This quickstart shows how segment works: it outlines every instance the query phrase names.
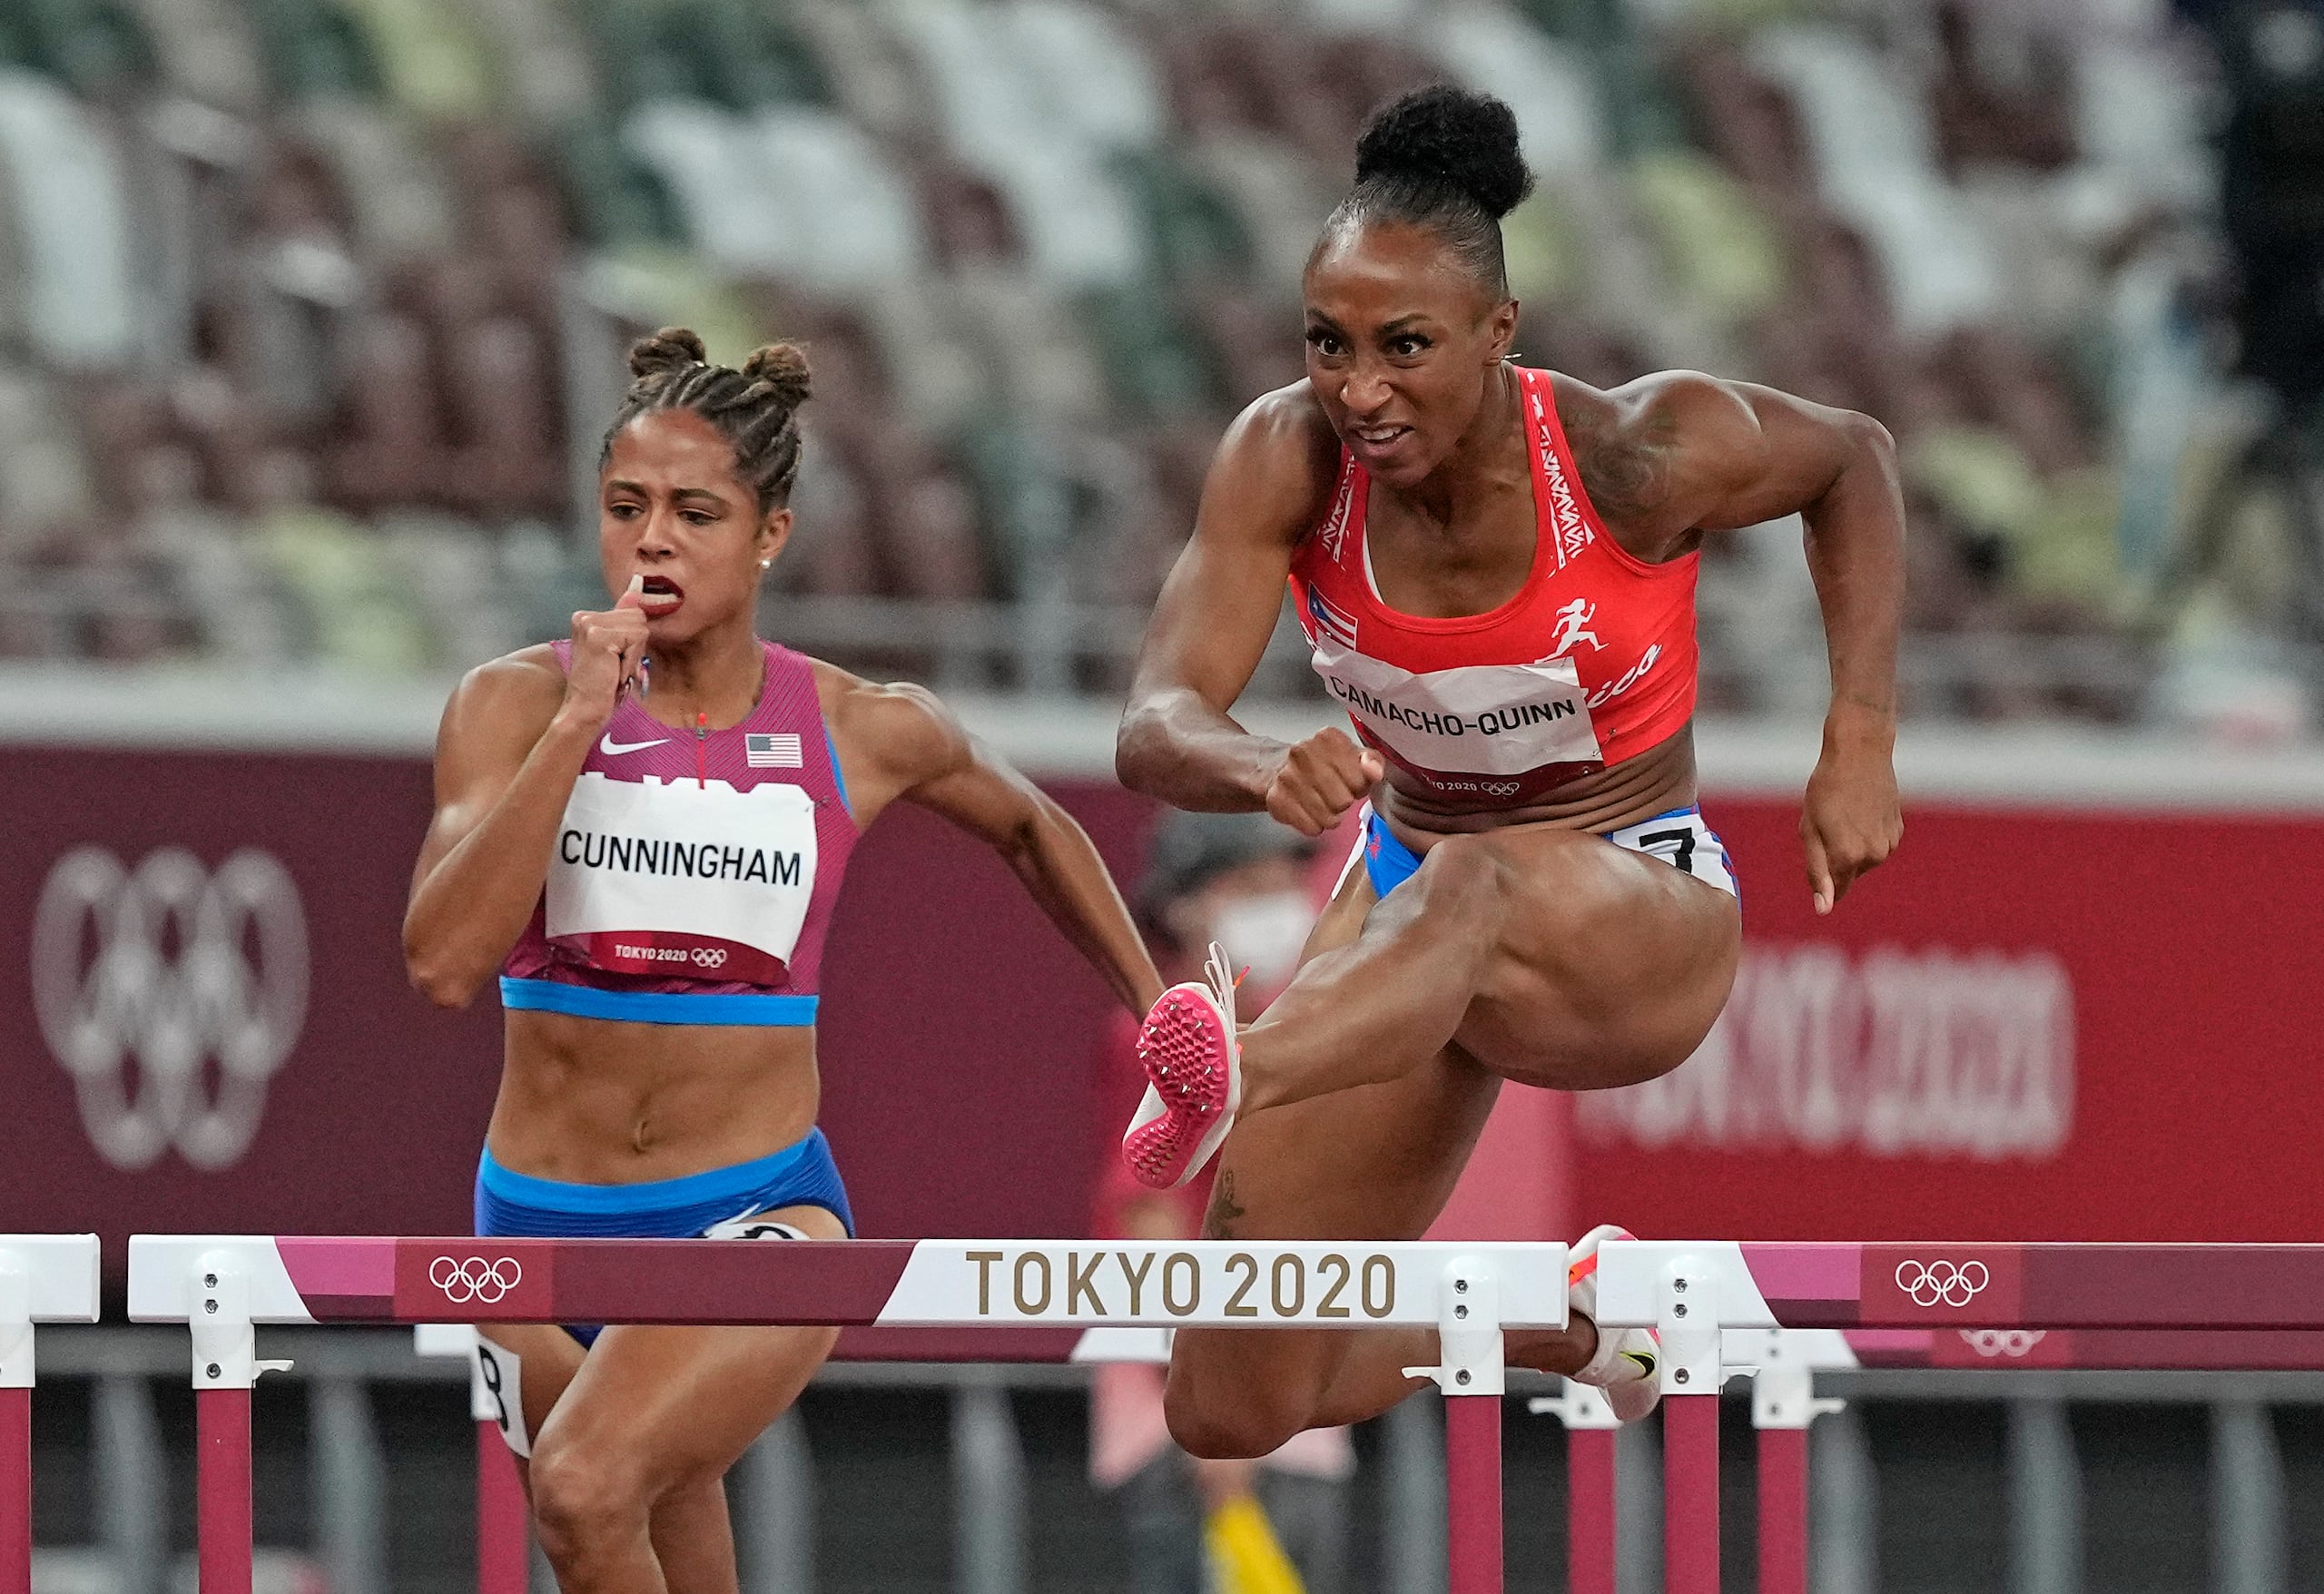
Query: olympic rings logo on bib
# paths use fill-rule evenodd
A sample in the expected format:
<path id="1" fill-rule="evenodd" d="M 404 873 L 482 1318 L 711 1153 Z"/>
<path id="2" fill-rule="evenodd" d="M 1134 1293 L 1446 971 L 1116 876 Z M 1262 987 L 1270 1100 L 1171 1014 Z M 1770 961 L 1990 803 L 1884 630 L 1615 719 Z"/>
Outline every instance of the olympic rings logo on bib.
<path id="1" fill-rule="evenodd" d="M 1895 1274 L 1895 1283 L 1916 1306 L 1965 1306 L 1991 1283 L 1991 1274 L 1984 1263 L 1973 1260 L 1960 1264 L 1942 1260 L 1925 1264 L 1915 1259 L 1899 1263 Z"/>
<path id="2" fill-rule="evenodd" d="M 453 1304 L 477 1303 L 488 1305 L 501 1302 L 522 1281 L 522 1268 L 515 1257 L 504 1257 L 489 1260 L 480 1257 L 458 1258 L 439 1255 L 429 1266 L 428 1280 Z"/>

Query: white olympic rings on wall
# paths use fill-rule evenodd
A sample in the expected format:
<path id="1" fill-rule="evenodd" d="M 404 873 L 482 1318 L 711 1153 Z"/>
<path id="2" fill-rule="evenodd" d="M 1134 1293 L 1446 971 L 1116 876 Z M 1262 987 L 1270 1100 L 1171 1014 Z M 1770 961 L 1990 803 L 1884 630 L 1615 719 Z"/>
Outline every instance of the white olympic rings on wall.
<path id="1" fill-rule="evenodd" d="M 694 948 L 691 953 L 691 959 L 697 966 L 713 969 L 723 966 L 727 958 L 727 951 L 722 948 Z"/>
<path id="2" fill-rule="evenodd" d="M 1972 1330 L 1965 1329 L 1958 1331 L 1963 1341 L 1979 1355 L 1987 1358 L 2021 1358 L 2026 1355 L 2046 1337 L 2047 1331 L 2015 1329 L 2007 1330 L 1989 1329 Z"/>
<path id="3" fill-rule="evenodd" d="M 1894 1277 L 1896 1284 L 1916 1306 L 1932 1307 L 1941 1304 L 1956 1307 L 1965 1305 L 1990 1284 L 1990 1273 L 1984 1264 L 1974 1260 L 1961 1264 L 1941 1260 L 1925 1264 L 1915 1259 L 1899 1263 Z"/>
<path id="4" fill-rule="evenodd" d="M 290 1055 L 303 1028 L 309 991 L 310 950 L 297 884 L 281 861 L 264 851 L 242 849 L 212 871 L 185 849 L 169 846 L 149 854 L 131 871 L 105 849 L 85 845 L 61 857 L 49 872 L 33 916 L 30 969 L 35 1014 L 51 1052 L 74 1080 L 83 1123 L 98 1153 L 111 1165 L 128 1171 L 150 1166 L 172 1145 L 195 1167 L 215 1171 L 239 1161 L 257 1133 L 268 1081 Z M 215 1087 L 204 1088 L 205 1065 L 216 1061 Z"/>
<path id="5" fill-rule="evenodd" d="M 516 1258 L 505 1257 L 490 1260 L 476 1256 L 461 1259 L 441 1255 L 430 1264 L 428 1278 L 453 1304 L 478 1303 L 489 1305 L 503 1300 L 522 1281 L 521 1266 Z"/>

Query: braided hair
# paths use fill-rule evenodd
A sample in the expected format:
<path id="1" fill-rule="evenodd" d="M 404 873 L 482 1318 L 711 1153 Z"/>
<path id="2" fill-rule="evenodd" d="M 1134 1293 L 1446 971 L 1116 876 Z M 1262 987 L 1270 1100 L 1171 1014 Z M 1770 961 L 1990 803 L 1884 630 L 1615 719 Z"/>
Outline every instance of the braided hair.
<path id="1" fill-rule="evenodd" d="M 688 409 L 714 427 L 731 444 L 736 474 L 754 489 L 761 513 L 787 505 L 799 464 L 803 441 L 796 411 L 811 394 L 811 373 L 803 349 L 786 341 L 757 349 L 736 369 L 709 363 L 702 339 L 691 329 L 665 328 L 633 344 L 627 359 L 633 380 L 600 448 L 599 469 L 606 468 L 615 435 L 639 416 L 672 409 Z"/>
<path id="2" fill-rule="evenodd" d="M 1523 161 L 1514 113 L 1505 103 L 1491 95 L 1438 84 L 1413 91 L 1375 110 L 1358 138 L 1354 187 L 1327 220 L 1320 244 L 1374 220 L 1388 220 L 1433 229 L 1483 287 L 1505 299 L 1509 291 L 1499 221 L 1532 190 L 1533 180 Z"/>

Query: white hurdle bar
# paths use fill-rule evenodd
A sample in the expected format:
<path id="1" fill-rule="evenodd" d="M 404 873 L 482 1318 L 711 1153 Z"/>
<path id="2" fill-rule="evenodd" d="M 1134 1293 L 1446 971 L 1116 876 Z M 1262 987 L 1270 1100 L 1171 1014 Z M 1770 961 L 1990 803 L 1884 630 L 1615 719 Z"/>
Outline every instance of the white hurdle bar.
<path id="1" fill-rule="evenodd" d="M 1440 1364 L 1404 1370 L 1434 1382 L 1446 1397 L 1449 1594 L 1500 1594 L 1503 1586 L 1501 1431 L 1505 1329 L 1561 1329 L 1567 1323 L 1566 1247 L 1561 1245 L 1196 1241 L 1164 1245 L 1045 1241 L 803 1242 L 136 1235 L 130 1240 L 129 1314 L 133 1321 L 186 1323 L 192 1332 L 200 1461 L 198 1520 L 202 1594 L 250 1594 L 251 1515 L 250 1386 L 271 1364 L 256 1359 L 256 1325 L 312 1323 L 438 1323 L 456 1314 L 476 1322 L 796 1324 L 993 1329 L 1037 1327 L 1434 1328 Z"/>
<path id="2" fill-rule="evenodd" d="M 100 1313 L 100 1248 L 96 1235 L 0 1235 L 0 1594 L 30 1594 L 32 1571 L 31 1392 L 35 1378 L 34 1326 L 41 1323 L 94 1323 Z"/>

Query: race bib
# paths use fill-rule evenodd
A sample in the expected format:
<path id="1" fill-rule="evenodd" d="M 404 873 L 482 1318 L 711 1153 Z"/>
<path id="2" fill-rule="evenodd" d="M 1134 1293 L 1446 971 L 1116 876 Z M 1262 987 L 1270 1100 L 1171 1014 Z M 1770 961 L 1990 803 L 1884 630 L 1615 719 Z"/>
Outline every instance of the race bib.
<path id="1" fill-rule="evenodd" d="M 1595 762 L 1602 757 L 1576 666 L 1565 657 L 1534 664 L 1465 666 L 1418 674 L 1346 648 L 1324 635 L 1315 641 L 1312 663 L 1326 689 L 1370 733 L 1404 762 L 1423 771 L 1514 776 L 1549 765 Z"/>
<path id="2" fill-rule="evenodd" d="M 817 855 L 813 800 L 799 786 L 768 782 L 742 792 L 722 781 L 618 782 L 591 771 L 579 777 L 559 829 L 546 886 L 546 931 L 550 940 L 606 970 L 772 985 L 783 981 L 812 897 Z"/>

